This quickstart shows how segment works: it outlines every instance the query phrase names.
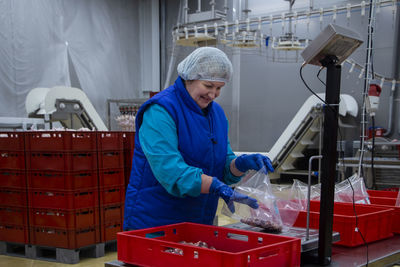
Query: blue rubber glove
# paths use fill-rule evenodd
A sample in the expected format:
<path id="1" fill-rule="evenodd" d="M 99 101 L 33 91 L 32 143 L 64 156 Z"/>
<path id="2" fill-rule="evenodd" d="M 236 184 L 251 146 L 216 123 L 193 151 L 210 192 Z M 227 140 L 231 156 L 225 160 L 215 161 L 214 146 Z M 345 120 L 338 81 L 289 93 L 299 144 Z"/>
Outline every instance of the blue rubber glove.
<path id="1" fill-rule="evenodd" d="M 219 180 L 218 178 L 214 177 L 210 187 L 209 192 L 210 194 L 214 194 L 220 196 L 226 203 L 231 212 L 234 213 L 235 211 L 234 205 L 233 201 L 245 204 L 249 206 L 254 209 L 257 209 L 259 206 L 256 199 L 253 198 L 243 194 L 236 192 L 231 188 L 227 185 Z"/>
<path id="2" fill-rule="evenodd" d="M 274 172 L 274 168 L 273 168 L 271 160 L 266 156 L 264 156 L 260 154 L 252 154 L 246 155 L 248 154 L 244 154 L 236 158 L 235 163 L 237 169 L 242 172 L 245 172 L 252 169 L 257 171 L 261 169 L 261 168 L 265 166 L 266 170 L 269 172 Z"/>

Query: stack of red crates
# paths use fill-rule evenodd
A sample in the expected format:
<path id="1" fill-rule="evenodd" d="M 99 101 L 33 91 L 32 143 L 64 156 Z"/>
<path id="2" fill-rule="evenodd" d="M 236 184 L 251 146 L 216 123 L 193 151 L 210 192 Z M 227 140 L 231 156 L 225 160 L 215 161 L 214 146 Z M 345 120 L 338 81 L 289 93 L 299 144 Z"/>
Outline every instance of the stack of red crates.
<path id="1" fill-rule="evenodd" d="M 134 142 L 134 132 L 88 132 L 66 131 L 40 131 L 36 132 L 0 132 L 0 241 L 73 249 L 93 244 L 116 240 L 116 233 L 122 230 L 123 214 L 126 182 L 125 175 L 130 173 Z"/>
<path id="2" fill-rule="evenodd" d="M 93 244 L 100 243 L 99 200 L 98 183 L 97 132 L 52 131 L 50 132 L 25 132 L 28 191 L 28 202 L 30 225 L 30 244 L 70 249 L 74 249 Z"/>
<path id="3" fill-rule="evenodd" d="M 99 178 L 99 191 L 100 203 L 101 225 L 101 242 L 107 242 L 112 240 L 116 240 L 116 233 L 122 231 L 123 223 L 123 213 L 125 194 L 124 162 L 123 137 L 123 132 L 98 132 L 98 146 Z"/>
<path id="4" fill-rule="evenodd" d="M 125 181 L 125 189 L 129 182 L 131 169 L 132 165 L 133 151 L 134 153 L 135 132 L 124 132 L 122 136 L 123 136 L 124 159 L 124 163 Z"/>
<path id="5" fill-rule="evenodd" d="M 28 226 L 27 197 L 25 156 L 24 149 L 24 137 L 23 133 L 11 132 L 1 132 L 0 135 L 0 240 L 2 241 L 20 243 L 29 243 Z"/>

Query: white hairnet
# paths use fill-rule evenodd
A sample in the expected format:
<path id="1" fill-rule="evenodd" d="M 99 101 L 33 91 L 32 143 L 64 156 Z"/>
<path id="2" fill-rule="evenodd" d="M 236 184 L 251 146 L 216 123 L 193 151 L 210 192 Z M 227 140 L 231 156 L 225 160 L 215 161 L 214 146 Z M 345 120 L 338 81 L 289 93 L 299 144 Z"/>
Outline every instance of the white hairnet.
<path id="1" fill-rule="evenodd" d="M 187 56 L 184 60 L 180 62 L 177 68 L 178 75 L 182 77 L 182 79 L 187 80 L 202 80 L 223 82 L 228 83 L 232 75 L 233 70 L 232 65 L 230 61 L 224 52 L 216 48 L 210 47 L 203 47 L 197 49 Z"/>

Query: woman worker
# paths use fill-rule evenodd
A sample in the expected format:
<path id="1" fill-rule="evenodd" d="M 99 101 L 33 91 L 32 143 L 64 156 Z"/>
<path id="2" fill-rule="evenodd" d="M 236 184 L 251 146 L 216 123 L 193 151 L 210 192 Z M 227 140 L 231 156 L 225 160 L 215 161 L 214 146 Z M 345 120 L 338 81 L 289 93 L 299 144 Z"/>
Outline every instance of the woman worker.
<path id="1" fill-rule="evenodd" d="M 136 125 L 135 148 L 130 179 L 126 193 L 124 217 L 124 230 L 139 229 L 183 222 L 192 222 L 212 225 L 220 196 L 234 213 L 233 201 L 246 204 L 253 208 L 258 208 L 257 200 L 233 191 L 228 185 L 239 182 L 242 175 L 249 169 L 258 170 L 265 166 L 268 171 L 273 171 L 270 159 L 259 154 L 242 155 L 237 158 L 232 151 L 228 138 L 228 123 L 223 110 L 214 100 L 220 95 L 221 88 L 229 81 L 232 75 L 232 65 L 226 54 L 217 48 L 203 47 L 195 50 L 178 65 L 178 77 L 173 85 L 157 94 L 142 105 L 136 116 Z"/>

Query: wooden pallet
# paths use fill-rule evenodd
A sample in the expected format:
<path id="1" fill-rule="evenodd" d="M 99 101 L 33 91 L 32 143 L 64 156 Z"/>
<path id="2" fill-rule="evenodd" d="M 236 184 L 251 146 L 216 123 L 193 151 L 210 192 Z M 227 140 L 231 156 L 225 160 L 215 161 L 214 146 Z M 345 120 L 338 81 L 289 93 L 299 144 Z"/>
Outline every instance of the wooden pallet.
<path id="1" fill-rule="evenodd" d="M 77 249 L 69 249 L 50 247 L 16 243 L 0 241 L 0 255 L 14 256 L 18 257 L 22 257 L 32 259 L 50 261 L 69 264 L 74 264 L 79 263 L 80 257 L 90 258 L 94 258 L 103 257 L 106 251 L 117 251 L 117 244 L 115 240 L 104 243 L 95 244 Z"/>

